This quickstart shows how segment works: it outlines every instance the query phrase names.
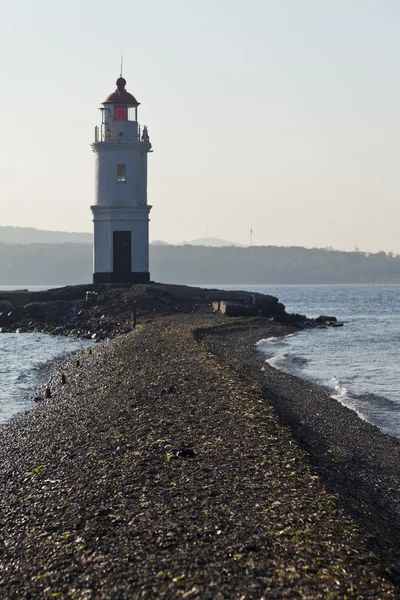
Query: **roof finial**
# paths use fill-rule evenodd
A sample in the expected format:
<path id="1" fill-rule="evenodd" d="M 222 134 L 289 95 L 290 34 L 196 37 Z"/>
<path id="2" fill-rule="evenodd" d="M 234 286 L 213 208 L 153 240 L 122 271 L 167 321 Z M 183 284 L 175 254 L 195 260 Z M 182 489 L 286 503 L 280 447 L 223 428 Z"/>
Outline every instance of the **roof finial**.
<path id="1" fill-rule="evenodd" d="M 121 62 L 120 73 L 120 77 L 122 77 L 123 71 L 123 54 L 121 51 Z"/>

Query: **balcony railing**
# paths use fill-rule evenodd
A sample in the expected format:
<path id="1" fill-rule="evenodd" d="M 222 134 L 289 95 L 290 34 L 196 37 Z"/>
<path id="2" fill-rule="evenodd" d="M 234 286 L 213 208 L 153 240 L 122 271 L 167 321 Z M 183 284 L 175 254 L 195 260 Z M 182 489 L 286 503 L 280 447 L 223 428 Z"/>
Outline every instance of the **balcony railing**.
<path id="1" fill-rule="evenodd" d="M 96 143 L 99 142 L 117 141 L 115 133 L 113 134 L 110 126 L 106 124 L 102 124 L 101 126 L 95 126 L 95 133 L 94 137 Z M 145 127 L 142 135 L 140 125 L 138 128 L 137 135 L 132 134 L 132 132 L 129 132 L 129 142 L 149 142 L 147 131 Z M 123 138 L 119 141 L 127 141 L 126 139 L 124 140 L 122 131 L 119 135 Z"/>

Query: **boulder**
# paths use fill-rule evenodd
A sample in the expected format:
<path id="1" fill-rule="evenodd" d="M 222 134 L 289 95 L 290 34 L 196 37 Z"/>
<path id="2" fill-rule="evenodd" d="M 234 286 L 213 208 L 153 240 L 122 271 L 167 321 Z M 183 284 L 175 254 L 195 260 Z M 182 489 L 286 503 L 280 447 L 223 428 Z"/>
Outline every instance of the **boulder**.
<path id="1" fill-rule="evenodd" d="M 299 327 L 303 327 L 305 322 L 307 322 L 307 318 L 303 315 L 297 314 L 298 313 L 293 314 L 284 312 L 284 313 L 274 316 L 274 320 L 280 323 L 288 326 Z"/>
<path id="2" fill-rule="evenodd" d="M 278 302 L 278 298 L 271 296 L 264 296 L 266 297 L 257 298 L 257 305 L 259 308 L 262 316 L 267 317 L 277 317 L 285 314 L 285 307 L 282 303 Z"/>
<path id="3" fill-rule="evenodd" d="M 6 312 L 4 311 L 5 312 L 0 312 L 0 326 L 9 325 L 17 321 L 19 316 L 17 312 L 15 311 Z"/>
<path id="4" fill-rule="evenodd" d="M 316 323 L 322 323 L 322 324 L 330 322 L 337 322 L 337 318 L 333 316 L 319 315 L 315 320 Z"/>
<path id="5" fill-rule="evenodd" d="M 0 312 L 4 313 L 8 313 L 14 310 L 15 307 L 14 306 L 10 301 L 6 300 L 0 300 Z"/>
<path id="6" fill-rule="evenodd" d="M 54 319 L 63 316 L 67 315 L 70 308 L 70 304 L 66 301 L 61 300 L 59 301 L 37 302 L 28 303 L 24 306 L 24 310 L 30 317 L 38 319 Z"/>
<path id="7" fill-rule="evenodd" d="M 258 315 L 259 311 L 258 307 L 255 305 L 248 305 L 223 301 L 220 301 L 220 312 L 229 316 L 254 316 Z"/>

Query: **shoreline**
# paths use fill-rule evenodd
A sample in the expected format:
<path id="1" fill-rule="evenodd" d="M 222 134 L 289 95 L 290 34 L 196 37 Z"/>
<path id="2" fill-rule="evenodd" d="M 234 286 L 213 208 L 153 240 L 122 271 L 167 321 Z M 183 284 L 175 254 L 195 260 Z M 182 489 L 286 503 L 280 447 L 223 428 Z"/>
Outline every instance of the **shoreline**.
<path id="1" fill-rule="evenodd" d="M 372 426 L 377 428 L 383 434 L 389 437 L 400 440 L 400 432 L 393 433 L 384 430 L 384 425 L 374 422 L 372 418 L 365 414 L 353 404 L 357 399 L 357 395 L 347 388 L 344 395 L 336 393 L 336 389 L 326 383 L 322 383 L 319 378 L 314 378 L 311 376 L 303 376 L 300 369 L 292 371 L 277 367 L 269 362 L 278 357 L 274 354 L 270 356 L 264 349 L 258 347 L 258 350 L 265 359 L 266 364 L 271 368 L 280 372 L 296 378 L 304 382 L 307 382 L 327 396 L 338 403 L 345 408 L 350 410 L 356 414 L 358 418 Z M 301 334 L 301 330 L 282 336 L 283 338 Z M 274 337 L 271 341 L 278 341 Z M 274 349 L 272 345 L 271 350 Z"/>
<path id="2" fill-rule="evenodd" d="M 400 439 L 385 433 L 377 426 L 360 417 L 356 411 L 347 407 L 337 399 L 330 396 L 323 386 L 276 369 L 267 363 L 265 355 L 254 346 L 260 335 L 250 328 L 240 333 L 241 324 L 233 324 L 227 327 L 230 336 L 235 337 L 236 353 L 230 355 L 231 345 L 224 346 L 218 339 L 218 332 L 205 334 L 205 341 L 213 351 L 240 373 L 255 380 L 263 386 L 264 395 L 269 398 L 283 423 L 289 424 L 294 436 L 310 455 L 313 466 L 339 497 L 343 505 L 369 535 L 375 539 L 381 552 L 388 564 L 396 563 L 396 571 L 400 569 Z"/>
<path id="3" fill-rule="evenodd" d="M 180 313 L 144 319 L 136 330 L 94 347 L 78 364 L 72 356 L 62 367 L 67 384 L 54 386 L 51 398 L 0 429 L 0 481 L 4 571 L 0 571 L 0 588 L 10 597 L 49 597 L 49 593 L 65 596 L 74 590 L 75 597 L 129 598 L 136 597 L 244 598 L 279 597 L 331 598 L 352 597 L 398 597 L 396 567 L 388 573 L 388 565 L 398 560 L 398 541 L 390 554 L 389 547 L 396 538 L 399 470 L 389 473 L 400 452 L 400 445 L 350 411 L 307 382 L 271 368 L 261 371 L 266 359 L 254 346 L 254 339 L 291 331 L 285 325 L 259 318 L 228 320 L 218 315 Z M 373 476 L 387 463 L 377 491 Z M 367 436 L 371 455 L 361 455 Z M 315 407 L 330 412 L 316 417 Z M 335 402 L 341 409 L 336 411 L 328 404 Z"/>
<path id="4" fill-rule="evenodd" d="M 51 387 L 53 374 L 59 366 L 70 356 L 74 356 L 92 345 L 89 341 L 65 337 L 61 338 L 60 342 L 40 332 L 32 333 L 22 334 L 8 334 L 4 344 L 0 344 L 0 350 L 6 353 L 6 369 L 3 365 L 2 374 L 6 377 L 0 395 L 0 429 L 11 420 L 18 417 L 31 410 L 43 399 L 38 393 L 43 393 L 44 398 L 46 388 Z M 34 341 L 20 340 L 21 336 L 34 336 Z M 12 382 L 6 380 L 12 377 Z M 7 402 L 10 397 L 11 403 Z"/>

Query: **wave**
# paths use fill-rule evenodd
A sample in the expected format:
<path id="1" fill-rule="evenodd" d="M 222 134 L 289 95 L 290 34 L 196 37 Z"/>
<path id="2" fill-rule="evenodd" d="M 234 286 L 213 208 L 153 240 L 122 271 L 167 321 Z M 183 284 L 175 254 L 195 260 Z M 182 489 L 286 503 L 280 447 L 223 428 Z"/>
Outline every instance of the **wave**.
<path id="1" fill-rule="evenodd" d="M 398 329 L 386 328 L 383 332 L 375 328 L 375 321 L 371 324 L 371 318 L 365 324 L 359 317 L 352 330 L 348 329 L 348 335 L 339 341 L 334 330 L 321 333 L 321 330 L 309 330 L 285 337 L 271 337 L 259 341 L 256 346 L 265 356 L 266 363 L 273 368 L 309 381 L 323 389 L 331 399 L 354 411 L 361 419 L 377 426 L 384 432 L 400 438 L 400 389 L 398 384 L 400 377 L 400 369 L 397 365 L 397 351 Z M 383 333 L 392 334 L 388 341 L 387 335 L 383 338 Z"/>
<path id="2" fill-rule="evenodd" d="M 283 370 L 282 367 L 283 363 L 287 360 L 285 355 L 277 355 L 266 360 L 267 364 L 268 364 L 272 367 L 277 369 L 278 370 Z"/>
<path id="3" fill-rule="evenodd" d="M 357 395 L 356 398 L 366 406 L 374 409 L 381 410 L 387 410 L 399 412 L 400 410 L 400 403 L 385 396 L 372 393 L 363 393 Z"/>
<path id="4" fill-rule="evenodd" d="M 259 340 L 256 344 L 257 347 L 262 347 L 268 344 L 279 340 L 280 338 L 272 336 L 271 337 Z"/>
<path id="5" fill-rule="evenodd" d="M 294 374 L 301 370 L 308 364 L 309 360 L 306 358 L 295 354 L 287 353 L 278 354 L 267 359 L 266 362 L 272 367 L 282 371 Z"/>
<path id="6" fill-rule="evenodd" d="M 273 336 L 259 340 L 255 345 L 262 350 L 270 345 L 272 346 L 276 344 L 276 343 L 285 344 L 285 340 L 292 337 L 297 334 L 293 333 L 291 333 L 284 336 L 280 336 L 280 337 Z"/>
<path id="7" fill-rule="evenodd" d="M 349 393 L 346 387 L 340 383 L 339 379 L 335 377 L 331 377 L 329 380 L 320 382 L 323 387 L 328 387 L 330 391 L 332 388 L 335 392 L 330 394 L 331 397 L 337 400 L 342 401 L 345 399 L 350 399 Z"/>

